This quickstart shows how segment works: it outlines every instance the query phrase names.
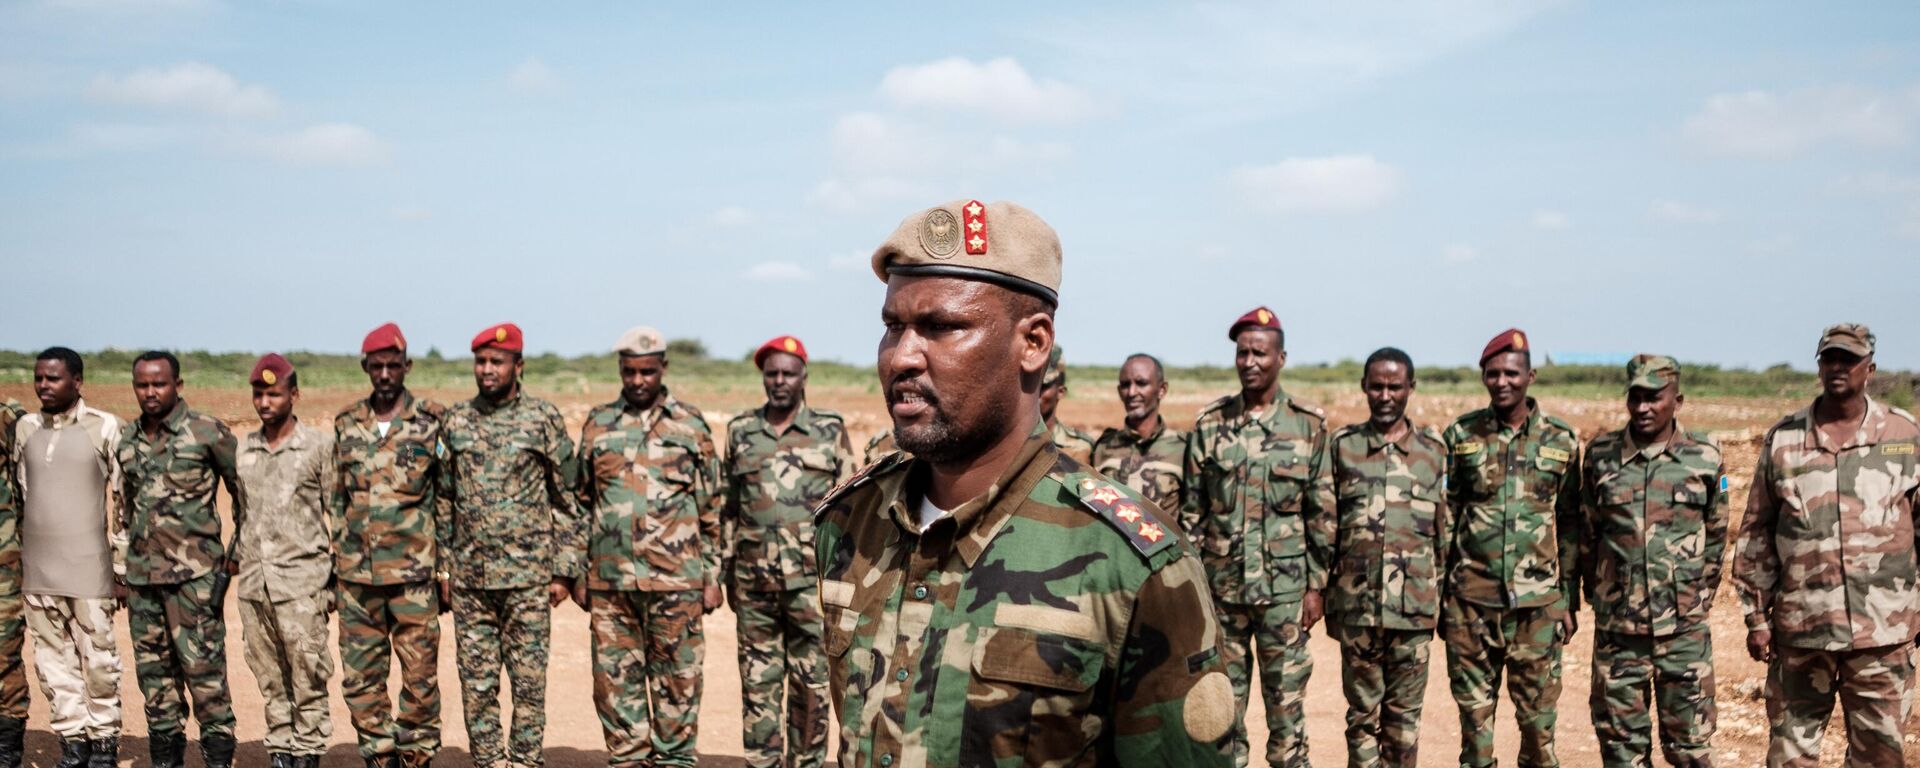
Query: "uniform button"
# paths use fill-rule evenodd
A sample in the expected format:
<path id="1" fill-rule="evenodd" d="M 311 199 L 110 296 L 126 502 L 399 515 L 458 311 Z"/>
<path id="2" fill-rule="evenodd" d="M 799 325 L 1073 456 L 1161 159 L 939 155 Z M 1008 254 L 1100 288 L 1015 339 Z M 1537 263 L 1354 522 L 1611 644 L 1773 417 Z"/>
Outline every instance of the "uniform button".
<path id="1" fill-rule="evenodd" d="M 909 675 L 908 671 L 904 669 L 901 669 L 896 671 L 895 677 L 896 681 L 904 682 L 908 679 Z"/>
<path id="2" fill-rule="evenodd" d="M 913 594 L 915 599 L 925 599 L 928 594 L 927 586 L 919 585 L 914 588 Z"/>
<path id="3" fill-rule="evenodd" d="M 879 764 L 884 767 L 890 766 L 894 763 L 892 754 L 887 754 L 880 757 Z"/>

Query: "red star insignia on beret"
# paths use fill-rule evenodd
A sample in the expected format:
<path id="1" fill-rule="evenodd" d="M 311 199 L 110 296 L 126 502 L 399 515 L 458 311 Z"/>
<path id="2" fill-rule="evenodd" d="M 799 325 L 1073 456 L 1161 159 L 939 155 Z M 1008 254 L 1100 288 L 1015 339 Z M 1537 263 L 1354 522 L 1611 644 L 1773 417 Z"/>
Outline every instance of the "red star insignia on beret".
<path id="1" fill-rule="evenodd" d="M 985 255 L 988 250 L 988 242 L 986 238 L 984 206 L 977 201 L 971 201 L 963 207 L 964 221 L 967 231 L 971 236 L 965 242 L 965 252 L 970 255 Z"/>
<path id="2" fill-rule="evenodd" d="M 1138 506 L 1131 503 L 1122 503 L 1115 506 L 1115 516 L 1119 519 L 1125 522 L 1132 523 L 1139 521 L 1141 516 Z"/>
<path id="3" fill-rule="evenodd" d="M 1102 487 L 1089 494 L 1088 498 L 1102 504 L 1112 504 L 1124 497 L 1118 491 L 1110 487 Z"/>
<path id="4" fill-rule="evenodd" d="M 1141 537 L 1151 543 L 1156 543 L 1165 536 L 1165 533 L 1160 527 L 1153 523 L 1149 522 L 1140 525 L 1138 531 Z"/>

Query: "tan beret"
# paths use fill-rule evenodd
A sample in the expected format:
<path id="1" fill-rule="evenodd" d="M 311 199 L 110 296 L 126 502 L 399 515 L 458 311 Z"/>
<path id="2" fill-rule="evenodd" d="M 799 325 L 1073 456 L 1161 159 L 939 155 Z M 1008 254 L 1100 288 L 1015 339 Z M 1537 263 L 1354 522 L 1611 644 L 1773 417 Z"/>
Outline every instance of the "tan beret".
<path id="1" fill-rule="evenodd" d="M 1004 201 L 987 204 L 961 199 L 908 216 L 872 257 L 872 270 L 884 283 L 890 275 L 958 277 L 988 282 L 1043 298 L 1057 306 L 1061 274 L 1062 250 L 1056 232 L 1033 212 L 1016 204 Z"/>
<path id="2" fill-rule="evenodd" d="M 625 331 L 612 350 L 623 356 L 665 355 L 667 348 L 663 336 L 654 327 L 638 326 Z"/>

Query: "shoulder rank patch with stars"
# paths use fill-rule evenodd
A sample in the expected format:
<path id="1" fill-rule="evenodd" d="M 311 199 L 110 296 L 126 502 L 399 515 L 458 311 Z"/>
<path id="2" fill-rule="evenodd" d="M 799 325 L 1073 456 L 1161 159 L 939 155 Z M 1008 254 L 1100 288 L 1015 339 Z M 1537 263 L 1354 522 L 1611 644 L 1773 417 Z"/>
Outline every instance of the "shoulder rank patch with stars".
<path id="1" fill-rule="evenodd" d="M 1141 555 L 1149 557 L 1174 544 L 1176 540 L 1175 533 L 1164 528 L 1144 506 L 1142 502 L 1132 499 L 1110 482 L 1085 476 L 1072 489 L 1081 503 L 1096 513 L 1105 521 L 1120 530 Z"/>
<path id="2" fill-rule="evenodd" d="M 896 468 L 909 460 L 908 454 L 896 451 L 888 454 L 857 472 L 847 480 L 827 493 L 813 511 L 816 516 L 820 515 L 847 493 L 865 484 L 874 477 Z"/>

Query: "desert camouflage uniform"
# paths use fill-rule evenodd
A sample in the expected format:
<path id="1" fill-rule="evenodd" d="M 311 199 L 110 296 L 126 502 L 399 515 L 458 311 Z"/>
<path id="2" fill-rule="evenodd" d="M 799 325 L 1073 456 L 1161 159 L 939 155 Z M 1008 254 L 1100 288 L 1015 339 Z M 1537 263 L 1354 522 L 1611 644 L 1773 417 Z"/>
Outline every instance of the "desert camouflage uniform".
<path id="1" fill-rule="evenodd" d="M 1326 598 L 1329 633 L 1340 642 L 1343 662 L 1342 686 L 1348 705 L 1346 733 L 1350 767 L 1417 766 L 1418 733 L 1429 669 L 1429 649 L 1442 593 L 1444 565 L 1452 531 L 1444 491 L 1447 462 L 1446 446 L 1433 429 L 1408 423 L 1408 433 L 1391 443 L 1370 421 L 1340 429 L 1331 437 L 1332 473 L 1339 507 Z"/>
<path id="2" fill-rule="evenodd" d="M 1223 398 L 1203 409 L 1189 438 L 1184 460 L 1187 491 L 1182 523 L 1205 565 L 1223 632 L 1222 650 L 1236 696 L 1236 723 L 1243 719 L 1253 673 L 1249 657 L 1256 649 L 1269 729 L 1267 760 L 1275 766 L 1305 766 L 1308 758 L 1303 695 L 1312 670 L 1306 629 L 1300 624 L 1304 592 L 1325 589 L 1336 507 L 1330 472 L 1329 436 L 1323 413 L 1280 392 L 1262 413 L 1250 412 L 1241 394 Z M 1249 749 L 1243 724 L 1233 732 L 1236 765 L 1246 765 Z"/>
<path id="3" fill-rule="evenodd" d="M 842 727 L 839 766 L 850 767 L 1013 765 L 1225 766 L 1234 712 L 1202 569 L 1165 517 L 1149 503 L 1058 452 L 1043 425 L 1037 424 L 1017 457 L 987 493 L 962 505 L 919 533 L 915 461 L 901 453 L 868 469 L 824 500 L 818 516 L 817 546 L 831 683 L 829 691 Z"/>
<path id="4" fill-rule="evenodd" d="M 257 679 L 265 709 L 267 752 L 299 756 L 324 754 L 332 731 L 327 688 L 333 671 L 327 641 L 333 567 L 327 508 L 335 479 L 333 435 L 296 421 L 293 432 L 278 447 L 270 445 L 261 429 L 248 434 L 242 441 L 237 459 L 239 473 L 251 501 L 251 520 L 233 549 L 239 570 L 234 579 L 244 630 L 244 658 Z"/>
<path id="5" fill-rule="evenodd" d="M 596 704 L 613 765 L 694 765 L 704 654 L 702 588 L 719 584 L 724 537 L 712 481 L 717 475 L 717 457 L 703 418 L 664 398 L 643 412 L 620 399 L 590 411 L 581 434 L 581 503 L 591 524 L 586 573 L 590 602 Z"/>
<path id="6" fill-rule="evenodd" d="M 1057 419 L 1051 430 L 1052 437 L 1062 453 L 1085 465 L 1091 466 L 1091 455 L 1095 445 L 1094 439 L 1085 433 Z"/>
<path id="7" fill-rule="evenodd" d="M 446 414 L 442 434 L 447 453 L 448 501 L 437 524 L 445 537 L 441 564 L 450 576 L 463 704 L 474 763 L 480 768 L 509 764 L 534 768 L 544 764 L 545 690 L 550 634 L 550 608 L 546 589 L 553 579 L 577 579 L 583 572 L 587 528 L 574 499 L 575 453 L 558 410 L 547 402 L 518 391 L 502 404 L 479 397 L 454 405 Z M 502 667 L 512 682 L 513 720 L 509 742 L 503 750 L 498 694 Z"/>
<path id="8" fill-rule="evenodd" d="M 1158 424 L 1149 437 L 1142 438 L 1128 428 L 1110 428 L 1104 431 L 1093 447 L 1091 465 L 1100 473 L 1137 491 L 1163 510 L 1177 514 L 1185 502 L 1184 456 L 1186 439 L 1184 433 L 1168 428 L 1165 420 L 1156 415 Z"/>
<path id="9" fill-rule="evenodd" d="M 233 499 L 232 510 L 235 529 L 245 529 L 247 502 L 236 471 L 237 440 L 222 421 L 193 411 L 181 400 L 163 419 L 156 441 L 150 441 L 140 423 L 127 425 L 117 450 L 125 487 L 120 527 L 130 538 L 124 579 L 129 586 L 128 615 L 149 732 L 166 735 L 182 734 L 189 711 L 182 690 L 192 693 L 192 716 L 199 722 L 202 741 L 213 735 L 231 737 L 235 724 L 227 682 L 223 606 L 228 578 L 216 498 L 218 485 L 224 483 Z"/>
<path id="10" fill-rule="evenodd" d="M 1446 643 L 1450 688 L 1460 712 L 1461 766 L 1475 768 L 1494 765 L 1493 740 L 1497 693 L 1504 673 L 1521 737 L 1517 763 L 1525 768 L 1551 768 L 1558 765 L 1553 740 L 1561 682 L 1560 618 L 1578 607 L 1578 556 L 1581 528 L 1578 433 L 1560 419 L 1544 414 L 1530 397 L 1528 418 L 1518 430 L 1504 424 L 1490 407 L 1462 415 L 1442 435 L 1450 450 L 1448 501 L 1454 515 L 1453 552 L 1448 558 L 1448 594 L 1443 602 L 1440 631 Z"/>
<path id="11" fill-rule="evenodd" d="M 1903 764 L 1902 726 L 1911 707 L 1913 674 L 1912 645 L 1920 626 L 1920 587 L 1916 587 L 1915 513 L 1920 474 L 1915 462 L 1920 431 L 1910 414 L 1868 398 L 1864 421 L 1848 439 L 1835 446 L 1815 426 L 1812 406 L 1785 417 L 1770 430 L 1762 444 L 1733 570 L 1748 628 L 1771 631 L 1775 658 L 1769 667 L 1766 698 L 1771 726 L 1770 766 L 1812 766 L 1818 763 L 1820 741 L 1837 695 L 1847 720 L 1849 765 L 1897 766 Z"/>
<path id="12" fill-rule="evenodd" d="M 437 671 L 441 635 L 439 595 L 434 577 L 448 531 L 437 524 L 438 507 L 445 502 L 442 432 L 445 407 L 403 391 L 386 436 L 381 436 L 372 403 L 364 399 L 338 414 L 334 421 L 336 479 L 330 508 L 339 605 L 339 649 L 344 674 L 341 685 L 363 758 L 397 754 L 405 765 L 424 765 L 440 748 L 441 715 Z M 396 709 L 389 692 L 388 680 L 395 658 L 399 665 L 399 701 Z"/>
<path id="13" fill-rule="evenodd" d="M 890 430 L 877 434 L 866 443 L 863 451 L 862 466 L 871 465 L 890 454 L 899 451 Z"/>
<path id="14" fill-rule="evenodd" d="M 0 717 L 16 721 L 23 727 L 28 714 L 28 693 L 22 654 L 26 630 L 24 599 L 22 595 L 21 555 L 19 521 L 22 507 L 16 485 L 17 451 L 14 434 L 16 422 L 25 414 L 18 401 L 8 398 L 0 407 Z M 0 734 L 11 743 L 19 738 L 18 731 Z M 16 724 L 7 722 L 0 728 L 11 732 Z"/>
<path id="15" fill-rule="evenodd" d="M 731 420 L 724 475 L 729 479 L 723 516 L 732 544 L 730 562 L 725 566 L 738 625 L 747 763 L 754 768 L 821 766 L 827 747 L 828 712 L 812 512 L 825 495 L 857 469 L 843 419 L 836 413 L 800 405 L 786 429 L 776 435 L 760 408 Z"/>
<path id="16" fill-rule="evenodd" d="M 1652 765 L 1652 710 L 1657 703 L 1662 751 L 1671 766 L 1711 767 L 1711 738 L 1715 728 L 1714 681 L 1708 613 L 1719 585 L 1728 521 L 1722 459 L 1717 445 L 1705 435 L 1676 428 L 1669 442 L 1659 446 L 1639 446 L 1624 429 L 1594 438 L 1583 460 L 1585 520 L 1581 573 L 1596 627 L 1589 703 L 1605 766 L 1644 768 Z"/>

